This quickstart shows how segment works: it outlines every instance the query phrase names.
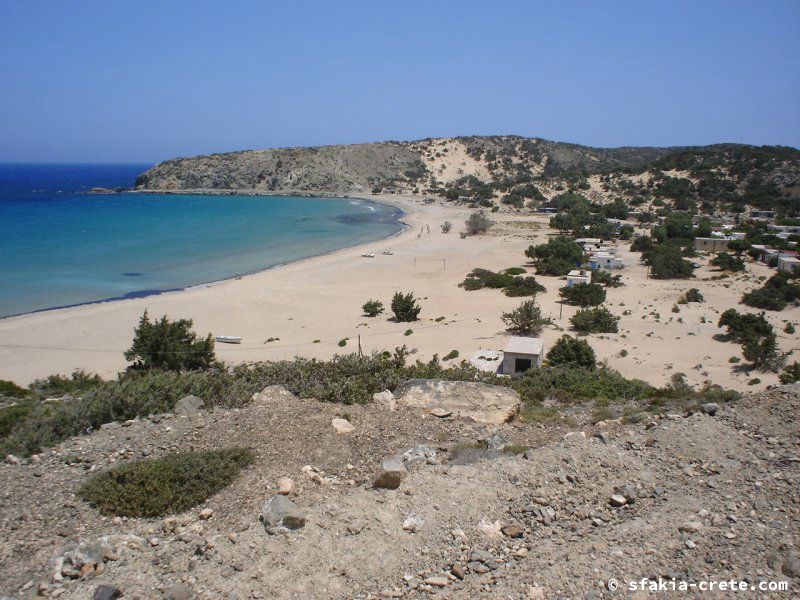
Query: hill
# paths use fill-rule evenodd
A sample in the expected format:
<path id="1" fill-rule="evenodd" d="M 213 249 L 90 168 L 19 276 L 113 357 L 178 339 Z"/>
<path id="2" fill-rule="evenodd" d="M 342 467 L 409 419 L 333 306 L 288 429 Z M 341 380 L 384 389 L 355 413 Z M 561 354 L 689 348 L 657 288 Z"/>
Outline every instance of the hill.
<path id="1" fill-rule="evenodd" d="M 749 206 L 795 215 L 800 211 L 800 151 L 790 147 L 723 144 L 699 147 L 640 147 L 598 148 L 517 136 L 472 136 L 401 142 L 391 141 L 365 144 L 255 150 L 167 160 L 139 176 L 135 188 L 144 191 L 248 191 L 262 193 L 394 193 L 436 194 L 489 206 L 500 203 L 520 208 L 538 204 L 568 190 L 580 192 L 593 202 L 604 203 L 620 198 L 635 207 L 670 206 L 682 210 L 698 210 L 710 213 L 724 209 L 740 212 Z"/>

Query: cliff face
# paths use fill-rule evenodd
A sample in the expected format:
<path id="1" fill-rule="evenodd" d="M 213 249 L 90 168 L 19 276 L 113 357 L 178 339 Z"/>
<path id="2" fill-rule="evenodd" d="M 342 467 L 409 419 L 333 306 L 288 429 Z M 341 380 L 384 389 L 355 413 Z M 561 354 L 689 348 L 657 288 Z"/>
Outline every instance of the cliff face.
<path id="1" fill-rule="evenodd" d="M 474 136 L 413 141 L 247 151 L 169 160 L 150 169 L 136 180 L 137 190 L 234 190 L 264 192 L 306 192 L 330 193 L 395 191 L 439 194 L 491 203 L 498 201 L 520 207 L 531 201 L 542 202 L 568 190 L 578 191 L 592 201 L 602 203 L 621 198 L 633 206 L 670 205 L 681 210 L 700 208 L 708 213 L 720 207 L 742 209 L 747 205 L 778 209 L 796 215 L 800 201 L 800 150 L 785 147 L 724 144 L 701 147 L 656 148 L 652 147 L 598 148 L 517 136 Z"/>
<path id="2" fill-rule="evenodd" d="M 248 151 L 169 160 L 154 167 L 137 178 L 136 188 L 146 190 L 195 190 L 200 189 L 217 190 L 228 189 L 232 190 L 333 192 L 370 191 L 376 186 L 383 187 L 395 181 L 404 184 L 423 175 L 425 168 L 419 156 L 403 145 L 392 143 L 366 144 Z"/>

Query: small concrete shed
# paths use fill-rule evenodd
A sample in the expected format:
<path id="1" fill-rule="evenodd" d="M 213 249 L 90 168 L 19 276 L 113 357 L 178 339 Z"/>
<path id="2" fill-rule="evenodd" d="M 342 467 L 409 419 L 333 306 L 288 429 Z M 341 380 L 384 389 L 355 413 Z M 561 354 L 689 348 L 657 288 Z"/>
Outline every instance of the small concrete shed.
<path id="1" fill-rule="evenodd" d="M 540 368 L 543 359 L 544 343 L 543 338 L 519 337 L 515 336 L 510 338 L 503 351 L 502 374 L 507 375 L 523 372 L 531 368 Z"/>

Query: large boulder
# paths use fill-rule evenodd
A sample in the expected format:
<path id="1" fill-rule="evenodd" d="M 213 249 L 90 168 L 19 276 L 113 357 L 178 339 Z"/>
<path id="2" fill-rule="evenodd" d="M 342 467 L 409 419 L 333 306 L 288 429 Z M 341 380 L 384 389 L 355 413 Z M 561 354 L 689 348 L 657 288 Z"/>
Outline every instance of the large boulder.
<path id="1" fill-rule="evenodd" d="M 288 532 L 290 530 L 295 530 L 304 527 L 306 523 L 306 517 L 290 499 L 284 495 L 274 495 L 262 506 L 261 519 L 267 532 L 271 534 Z"/>
<path id="2" fill-rule="evenodd" d="M 408 473 L 407 469 L 401 457 L 394 456 L 383 460 L 380 467 L 373 480 L 373 486 L 377 488 L 394 490 L 398 488 Z"/>
<path id="3" fill-rule="evenodd" d="M 189 415 L 198 413 L 205 408 L 205 402 L 200 398 L 194 395 L 190 395 L 182 398 L 177 402 L 174 408 L 174 414 L 179 415 Z"/>
<path id="4" fill-rule="evenodd" d="M 414 379 L 403 383 L 395 391 L 398 405 L 416 408 L 432 414 L 451 414 L 457 417 L 466 418 L 482 424 L 500 424 L 510 421 L 518 414 L 521 403 L 518 393 L 508 388 L 473 382 L 459 382 L 423 379 Z"/>

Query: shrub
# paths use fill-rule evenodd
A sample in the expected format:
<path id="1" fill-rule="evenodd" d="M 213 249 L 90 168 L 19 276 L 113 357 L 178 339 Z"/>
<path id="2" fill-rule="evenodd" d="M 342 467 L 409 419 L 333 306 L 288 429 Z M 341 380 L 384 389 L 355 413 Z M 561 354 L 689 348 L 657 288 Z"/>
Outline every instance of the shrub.
<path id="1" fill-rule="evenodd" d="M 684 293 L 680 298 L 679 303 L 686 304 L 691 302 L 700 303 L 704 302 L 704 298 L 701 292 L 696 288 L 691 288 Z"/>
<path id="2" fill-rule="evenodd" d="M 384 312 L 384 304 L 380 301 L 371 299 L 362 305 L 362 309 L 364 312 L 364 314 L 370 317 L 374 317 Z"/>
<path id="3" fill-rule="evenodd" d="M 593 271 L 591 282 L 602 285 L 606 287 L 615 288 L 624 286 L 621 275 L 613 275 L 608 271 L 600 269 L 600 270 Z"/>
<path id="4" fill-rule="evenodd" d="M 0 380 L 0 397 L 17 398 L 23 398 L 29 394 L 29 390 L 21 387 L 10 381 L 4 380 Z"/>
<path id="5" fill-rule="evenodd" d="M 679 248 L 676 246 L 664 244 L 659 244 L 642 254 L 643 261 L 650 266 L 650 276 L 657 279 L 689 278 L 693 277 L 693 265 L 684 259 Z"/>
<path id="6" fill-rule="evenodd" d="M 614 316 L 609 310 L 603 307 L 581 309 L 571 317 L 570 322 L 575 330 L 582 333 L 617 333 L 619 317 Z"/>
<path id="7" fill-rule="evenodd" d="M 137 370 L 162 369 L 176 371 L 206 369 L 213 365 L 216 360 L 214 352 L 214 340 L 210 333 L 206 338 L 199 340 L 191 328 L 194 321 L 183 319 L 172 322 L 165 316 L 151 323 L 146 309 L 134 331 L 134 339 L 131 347 L 124 355 L 126 360 L 134 362 L 128 369 Z"/>
<path id="8" fill-rule="evenodd" d="M 512 297 L 533 296 L 538 293 L 547 291 L 545 287 L 537 282 L 535 278 L 531 276 L 522 277 L 518 276 L 513 278 L 509 284 L 503 288 L 503 291 L 506 296 Z"/>
<path id="9" fill-rule="evenodd" d="M 443 357 L 442 360 L 445 361 L 451 360 L 457 358 L 459 355 L 459 351 L 454 349 L 455 350 L 452 350 Z"/>
<path id="10" fill-rule="evenodd" d="M 467 235 L 474 235 L 484 233 L 490 229 L 493 226 L 494 222 L 486 216 L 484 212 L 480 211 L 471 214 L 465 223 Z"/>
<path id="11" fill-rule="evenodd" d="M 566 302 L 570 304 L 585 307 L 598 305 L 604 302 L 606 298 L 606 290 L 600 285 L 593 283 L 588 284 L 584 283 L 580 283 L 569 287 L 565 287 L 561 288 L 559 293 Z"/>
<path id="12" fill-rule="evenodd" d="M 738 256 L 724 252 L 723 252 L 716 255 L 710 262 L 710 264 L 722 270 L 736 272 L 745 270 L 745 262 Z"/>
<path id="13" fill-rule="evenodd" d="M 745 359 L 752 363 L 754 367 L 762 371 L 777 371 L 784 359 L 778 351 L 776 335 L 771 332 L 768 335 L 759 336 L 752 335 L 744 340 L 742 347 L 742 352 Z"/>
<path id="14" fill-rule="evenodd" d="M 102 379 L 99 375 L 87 373 L 81 369 L 77 369 L 68 377 L 61 375 L 51 375 L 43 379 L 37 379 L 29 386 L 32 393 L 41 397 L 57 397 L 66 395 L 75 396 L 79 396 L 103 383 Z"/>
<path id="15" fill-rule="evenodd" d="M 800 382 L 800 364 L 795 360 L 792 365 L 787 365 L 783 370 L 779 376 L 779 379 L 782 384 L 788 384 Z"/>
<path id="16" fill-rule="evenodd" d="M 759 309 L 781 311 L 790 303 L 797 303 L 800 299 L 800 283 L 797 283 L 797 273 L 789 273 L 781 272 L 775 274 L 766 281 L 763 287 L 745 294 L 741 301 L 745 304 Z"/>
<path id="17" fill-rule="evenodd" d="M 525 251 L 525 255 L 533 260 L 538 274 L 543 274 L 559 276 L 565 275 L 583 261 L 585 257 L 582 247 L 567 236 L 559 236 L 550 239 L 546 244 L 531 246 Z"/>
<path id="18" fill-rule="evenodd" d="M 554 345 L 548 353 L 547 358 L 549 364 L 554 366 L 561 365 L 580 367 L 588 369 L 594 369 L 596 362 L 596 356 L 593 349 L 585 340 L 578 339 L 564 334 Z"/>
<path id="19" fill-rule="evenodd" d="M 521 267 L 511 267 L 504 270 L 503 273 L 507 275 L 513 275 L 511 276 L 521 275 L 526 273 L 525 269 Z"/>
<path id="20" fill-rule="evenodd" d="M 551 323 L 550 319 L 542 316 L 540 307 L 536 303 L 535 299 L 525 301 L 517 308 L 510 312 L 502 314 L 502 320 L 506 325 L 509 332 L 527 336 L 538 336 L 544 326 Z"/>
<path id="21" fill-rule="evenodd" d="M 421 308 L 411 292 L 404 294 L 400 292 L 396 292 L 392 300 L 391 305 L 395 320 L 399 322 L 412 322 L 418 320 L 418 316 L 421 310 Z"/>
<path id="22" fill-rule="evenodd" d="M 452 228 L 452 223 L 449 221 L 445 221 L 440 227 L 442 232 L 446 234 L 450 232 Z"/>
<path id="23" fill-rule="evenodd" d="M 345 347 L 347 344 L 348 339 L 347 338 L 343 338 L 338 342 L 338 346 L 341 347 Z"/>
<path id="24" fill-rule="evenodd" d="M 760 378 L 753 378 L 748 381 L 748 385 L 757 385 L 761 383 L 761 382 Z"/>
<path id="25" fill-rule="evenodd" d="M 79 494 L 91 505 L 105 514 L 121 516 L 150 518 L 183 512 L 201 503 L 233 482 L 241 469 L 251 464 L 255 457 L 250 449 L 232 448 L 221 450 L 203 451 L 169 454 L 161 458 L 141 460 L 121 465 L 91 477 L 79 490 Z"/>
<path id="26" fill-rule="evenodd" d="M 743 343 L 747 339 L 751 337 L 761 337 L 773 333 L 773 329 L 762 313 L 758 315 L 747 313 L 740 313 L 734 309 L 728 309 L 722 313 L 718 322 L 718 327 L 725 327 L 727 330 L 727 334 L 734 342 Z"/>
<path id="27" fill-rule="evenodd" d="M 788 323 L 787 323 L 784 329 L 784 332 L 788 334 L 793 334 L 795 333 L 795 329 L 794 325 L 790 322 Z"/>

